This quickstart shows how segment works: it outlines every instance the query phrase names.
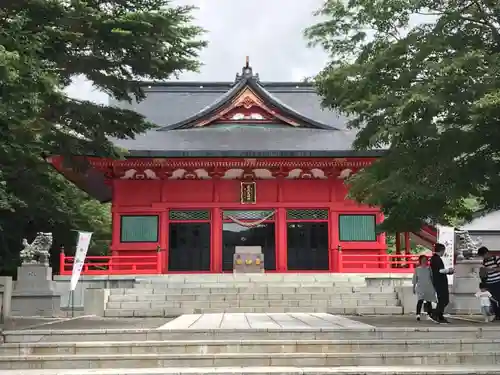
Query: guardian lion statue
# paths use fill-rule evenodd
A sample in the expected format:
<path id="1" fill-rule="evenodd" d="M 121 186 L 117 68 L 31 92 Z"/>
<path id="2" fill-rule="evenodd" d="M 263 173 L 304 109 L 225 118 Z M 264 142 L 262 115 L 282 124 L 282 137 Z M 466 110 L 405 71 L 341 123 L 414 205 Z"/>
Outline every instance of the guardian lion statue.
<path id="1" fill-rule="evenodd" d="M 24 238 L 22 243 L 24 247 L 21 252 L 20 255 L 23 264 L 41 264 L 48 265 L 49 261 L 49 252 L 51 248 L 53 241 L 52 233 L 37 232 L 37 235 L 31 244 Z"/>

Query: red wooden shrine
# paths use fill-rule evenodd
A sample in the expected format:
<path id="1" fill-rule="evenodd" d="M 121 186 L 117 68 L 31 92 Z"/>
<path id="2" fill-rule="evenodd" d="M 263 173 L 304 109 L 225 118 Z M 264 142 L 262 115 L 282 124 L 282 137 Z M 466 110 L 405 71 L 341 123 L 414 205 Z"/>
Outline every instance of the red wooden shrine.
<path id="1" fill-rule="evenodd" d="M 256 77 L 247 63 L 241 75 L 221 100 L 178 123 L 150 131 L 143 138 L 124 144 L 117 141 L 117 145 L 128 150 L 125 160 L 114 160 L 89 156 L 75 156 L 69 160 L 57 155 L 47 158 L 49 162 L 70 180 L 102 201 L 112 200 L 113 231 L 110 255 L 106 257 L 89 257 L 82 273 L 90 274 L 142 274 L 192 272 L 229 273 L 235 246 L 248 244 L 263 246 L 266 271 L 272 272 L 409 272 L 413 258 L 406 254 L 387 255 L 385 234 L 375 234 L 375 226 L 384 219 L 379 209 L 360 205 L 347 198 L 348 189 L 344 179 L 375 161 L 378 154 L 361 155 L 335 139 L 346 136 L 347 131 L 305 117 L 275 98 Z M 61 254 L 61 273 L 70 273 L 72 258 Z M 206 149 L 189 145 L 204 142 L 203 138 L 220 143 L 220 149 L 207 145 Z M 257 143 L 241 146 L 238 142 L 250 142 L 249 139 L 260 139 Z M 285 141 L 291 141 L 291 146 L 274 145 Z M 306 138 L 311 141 L 307 147 L 300 144 Z M 328 142 L 325 147 L 317 142 Z M 409 238 L 404 242 L 409 249 Z"/>

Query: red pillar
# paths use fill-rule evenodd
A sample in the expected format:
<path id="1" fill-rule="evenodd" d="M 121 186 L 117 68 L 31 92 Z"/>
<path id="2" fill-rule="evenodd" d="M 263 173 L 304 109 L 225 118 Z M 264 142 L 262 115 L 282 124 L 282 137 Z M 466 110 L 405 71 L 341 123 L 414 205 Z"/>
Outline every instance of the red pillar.
<path id="1" fill-rule="evenodd" d="M 387 254 L 386 239 L 386 233 L 382 233 L 378 235 L 378 240 L 379 244 L 383 245 L 379 253 L 381 257 L 381 268 L 391 268 L 392 265 L 390 259 Z M 381 224 L 384 220 L 384 214 L 380 212 L 376 214 L 376 221 L 377 225 Z"/>
<path id="2" fill-rule="evenodd" d="M 112 209 L 112 234 L 111 249 L 115 249 L 118 245 L 120 242 L 120 214 L 114 212 L 114 209 Z"/>
<path id="3" fill-rule="evenodd" d="M 276 227 L 276 266 L 277 271 L 282 272 L 286 272 L 288 268 L 287 263 L 287 233 L 286 212 L 286 208 L 278 208 L 276 212 L 276 219 L 275 223 Z M 283 190 L 284 174 L 280 172 L 277 176 L 278 186 L 277 199 L 278 203 L 283 201 Z"/>
<path id="4" fill-rule="evenodd" d="M 406 232 L 405 231 L 404 236 L 405 256 L 406 254 L 405 260 L 405 264 L 410 264 L 408 255 L 412 254 L 411 253 L 410 232 Z"/>
<path id="5" fill-rule="evenodd" d="M 339 228 L 338 213 L 332 210 L 329 210 L 329 223 L 328 221 L 329 229 L 329 270 L 332 272 L 341 272 L 342 268 L 340 262 L 341 262 L 340 255 Z M 339 180 L 335 178 L 339 175 L 339 169 L 334 168 L 328 172 L 329 182 L 329 188 L 330 202 L 336 202 L 338 199 L 339 189 L 335 189 L 338 187 Z"/>
<path id="6" fill-rule="evenodd" d="M 222 211 L 220 207 L 213 207 L 211 214 L 211 236 L 210 259 L 210 272 L 215 273 L 221 273 L 222 271 Z M 212 186 L 212 198 L 214 203 L 220 202 L 219 185 L 220 177 L 225 173 L 220 171 L 215 170 L 212 176 L 213 185 Z"/>
<path id="7" fill-rule="evenodd" d="M 222 210 L 219 208 L 213 208 L 212 212 L 211 229 L 211 236 L 212 238 L 210 250 L 210 257 L 211 261 L 210 272 L 217 273 L 222 273 Z"/>
<path id="8" fill-rule="evenodd" d="M 330 249 L 329 270 L 332 272 L 341 272 L 342 267 L 340 263 L 341 261 L 339 251 L 340 253 L 340 245 L 338 227 L 339 229 L 338 213 L 330 209 L 329 216 L 329 230 L 330 240 L 329 238 L 330 245 Z"/>
<path id="9" fill-rule="evenodd" d="M 410 238 L 410 234 L 409 232 L 405 232 L 404 234 L 405 250 L 405 254 L 407 255 L 411 254 L 411 247 Z"/>
<path id="10" fill-rule="evenodd" d="M 396 268 L 400 268 L 402 266 L 401 261 L 403 260 L 401 256 L 401 233 L 399 232 L 398 231 L 395 235 L 395 244 L 396 250 L 395 255 L 396 255 L 393 259 L 397 262 L 395 265 Z"/>
<path id="11" fill-rule="evenodd" d="M 286 212 L 286 208 L 278 208 L 276 216 L 276 224 L 277 232 L 276 245 L 277 271 L 284 272 L 288 270 L 287 263 L 287 233 Z"/>
<path id="12" fill-rule="evenodd" d="M 165 208 L 165 212 L 160 213 L 160 242 L 159 244 L 161 252 L 160 259 L 161 259 L 162 267 L 161 266 L 162 273 L 168 273 L 169 251 L 169 210 Z"/>

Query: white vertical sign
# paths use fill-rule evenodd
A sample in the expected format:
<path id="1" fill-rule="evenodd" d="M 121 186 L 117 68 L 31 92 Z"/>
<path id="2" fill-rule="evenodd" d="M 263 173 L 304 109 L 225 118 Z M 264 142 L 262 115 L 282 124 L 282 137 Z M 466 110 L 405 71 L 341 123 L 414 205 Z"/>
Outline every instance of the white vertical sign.
<path id="1" fill-rule="evenodd" d="M 88 250 L 90 243 L 92 232 L 82 232 L 78 231 L 78 241 L 75 254 L 72 272 L 70 286 L 70 290 L 74 291 L 79 280 L 84 263 Z"/>
<path id="2" fill-rule="evenodd" d="M 443 244 L 445 247 L 445 253 L 442 258 L 445 268 L 454 268 L 455 243 L 455 231 L 454 227 L 445 226 L 441 226 L 437 225 L 437 242 Z M 450 285 L 453 284 L 454 275 L 448 275 L 448 281 Z"/>

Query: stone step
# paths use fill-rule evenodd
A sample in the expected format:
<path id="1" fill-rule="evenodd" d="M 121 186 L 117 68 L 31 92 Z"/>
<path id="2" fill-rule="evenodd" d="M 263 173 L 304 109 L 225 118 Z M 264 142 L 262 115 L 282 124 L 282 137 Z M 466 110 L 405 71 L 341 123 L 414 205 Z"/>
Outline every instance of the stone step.
<path id="1" fill-rule="evenodd" d="M 206 354 L 161 354 L 155 353 L 130 355 L 130 354 L 69 355 L 15 356 L 0 356 L 0 369 L 31 369 L 35 368 L 52 369 L 77 368 L 120 368 L 197 367 L 255 366 L 257 363 L 261 366 L 308 366 L 312 367 L 321 366 L 329 367 L 334 366 L 359 366 L 418 365 L 459 365 L 465 363 L 469 365 L 500 365 L 500 352 L 465 352 L 374 352 L 361 354 L 357 353 L 228 353 Z"/>
<path id="2" fill-rule="evenodd" d="M 190 340 L 241 340 L 244 336 L 246 340 L 347 340 L 380 340 L 401 339 L 406 340 L 425 339 L 429 340 L 442 339 L 498 339 L 500 335 L 500 326 L 491 326 L 486 329 L 481 327 L 449 326 L 435 325 L 437 326 L 412 328 L 402 327 L 391 327 L 367 329 L 301 329 L 268 329 L 264 331 L 260 329 L 223 329 L 215 330 L 191 329 L 187 330 L 183 329 L 176 330 L 140 328 L 136 329 L 102 329 L 68 330 L 45 329 L 14 331 L 7 331 L 3 332 L 5 343 L 52 342 L 113 341 L 131 341 L 140 342 L 150 340 L 154 341 L 175 340 L 184 340 L 188 334 Z"/>
<path id="3" fill-rule="evenodd" d="M 394 286 L 387 285 L 367 286 L 365 282 L 359 283 L 339 283 L 331 281 L 301 282 L 278 281 L 274 282 L 227 282 L 207 283 L 200 281 L 202 282 L 190 283 L 176 283 L 172 282 L 164 283 L 139 283 L 135 282 L 133 285 L 139 288 L 151 289 L 162 288 L 166 289 L 177 288 L 185 288 L 189 289 L 198 288 L 237 288 L 260 287 L 290 287 L 295 288 L 304 287 L 315 287 L 347 289 L 378 288 L 394 289 Z"/>
<path id="4" fill-rule="evenodd" d="M 276 306 L 258 307 L 202 307 L 198 308 L 188 307 L 177 308 L 173 307 L 165 308 L 152 308 L 146 307 L 139 309 L 107 308 L 104 313 L 105 317 L 171 317 L 186 314 L 237 313 L 311 313 L 326 312 L 337 315 L 401 315 L 404 309 L 400 306 L 359 306 L 355 307 L 331 306 L 312 306 L 281 307 Z"/>
<path id="5" fill-rule="evenodd" d="M 184 289 L 207 288 L 242 288 L 265 287 L 285 287 L 290 288 L 313 287 L 348 289 L 357 288 L 367 288 L 366 283 L 361 283 L 357 284 L 349 283 L 322 282 L 306 283 L 276 282 L 268 283 L 254 282 L 237 282 L 233 283 L 134 283 L 134 287 L 145 289 L 179 289 L 184 288 Z M 387 286 L 383 288 L 392 288 Z"/>
<path id="6" fill-rule="evenodd" d="M 296 294 L 279 293 L 267 294 L 254 294 L 250 293 L 230 294 L 218 293 L 220 294 L 202 294 L 198 295 L 190 294 L 147 294 L 143 295 L 139 294 L 110 294 L 108 302 L 138 302 L 145 301 L 149 302 L 158 301 L 206 301 L 261 300 L 304 300 L 308 301 L 313 300 L 328 300 L 340 302 L 343 301 L 369 301 L 373 302 L 380 301 L 386 301 L 395 302 L 398 300 L 395 293 L 389 294 L 359 294 L 355 293 L 347 294 L 308 294 L 304 293 Z"/>
<path id="7" fill-rule="evenodd" d="M 19 344 L 15 343 L 7 343 L 0 346 L 0 356 L 53 355 L 128 354 L 132 355 L 153 353 L 164 354 L 184 354 L 251 353 L 358 353 L 363 355 L 373 351 L 386 353 L 417 352 L 477 352 L 490 352 L 492 348 L 500 343 L 500 339 L 445 339 L 389 340 L 384 340 L 226 340 L 155 341 L 79 342 L 75 343 L 63 342 L 40 342 Z"/>
<path id="8" fill-rule="evenodd" d="M 162 301 L 158 300 L 148 301 L 126 302 L 107 302 L 107 309 L 144 309 L 149 308 L 153 309 L 158 308 L 189 308 L 193 309 L 208 308 L 252 307 L 336 307 L 340 306 L 345 307 L 374 307 L 397 306 L 399 302 L 395 299 L 391 300 L 380 299 L 382 300 L 359 300 L 355 299 L 345 300 L 287 300 L 270 300 L 260 299 L 252 300 L 227 298 L 226 300 L 213 299 L 201 301 Z"/>
<path id="9" fill-rule="evenodd" d="M 54 370 L 50 369 L 22 370 L 3 370 L 1 375 L 498 375 L 498 366 L 472 366 L 468 365 L 452 366 L 407 366 L 371 366 L 327 367 L 250 367 L 184 368 L 146 368 L 86 369 L 74 369 Z"/>
<path id="10" fill-rule="evenodd" d="M 320 273 L 272 273 L 256 274 L 254 273 L 240 274 L 227 273 L 223 274 L 176 274 L 141 277 L 136 277 L 136 282 L 141 283 L 187 282 L 185 283 L 200 282 L 206 283 L 215 282 L 279 282 L 283 281 L 288 282 L 305 282 L 328 281 L 359 282 L 364 282 L 367 277 L 378 277 L 387 278 L 387 275 L 373 274 L 363 274 L 359 275 L 353 274 L 345 274 L 322 272 Z M 398 279 L 403 276 L 397 275 Z"/>
<path id="11" fill-rule="evenodd" d="M 395 294 L 394 288 L 374 288 L 338 289 L 313 286 L 305 287 L 292 287 L 276 286 L 274 287 L 230 288 L 180 288 L 176 289 L 172 288 L 116 288 L 110 289 L 111 294 L 132 294 L 136 295 L 157 294 L 195 294 L 238 294 L 242 293 L 249 294 L 317 294 L 323 293 L 334 294 L 370 294 L 374 295 Z"/>

